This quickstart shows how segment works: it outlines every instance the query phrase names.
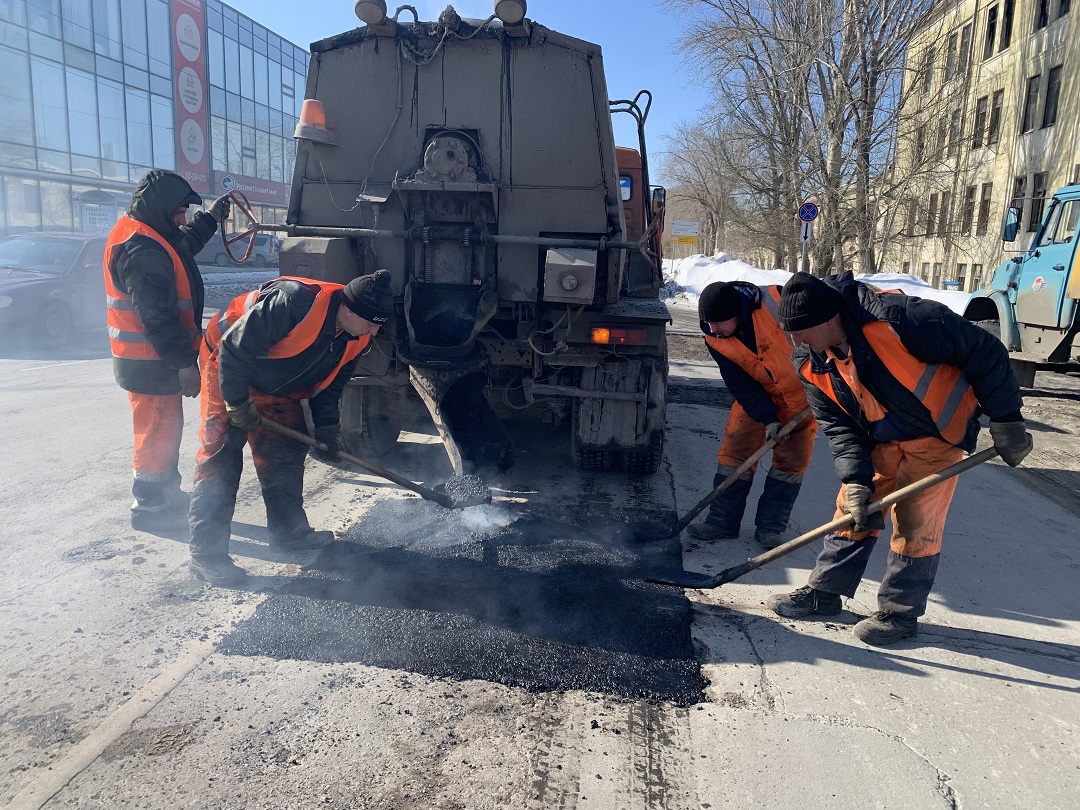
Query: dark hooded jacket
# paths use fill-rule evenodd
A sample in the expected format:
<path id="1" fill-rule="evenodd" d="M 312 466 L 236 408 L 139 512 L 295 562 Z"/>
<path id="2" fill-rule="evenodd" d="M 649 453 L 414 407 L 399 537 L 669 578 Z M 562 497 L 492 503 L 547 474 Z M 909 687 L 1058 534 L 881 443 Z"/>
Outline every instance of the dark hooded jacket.
<path id="1" fill-rule="evenodd" d="M 979 404 L 969 422 L 967 433 L 960 446 L 969 452 L 975 448 L 981 412 L 996 421 L 1018 421 L 1023 401 L 1004 346 L 997 338 L 936 301 L 894 293 L 878 293 L 868 285 L 855 281 L 850 272 L 827 277 L 824 281 L 837 292 L 841 316 L 859 380 L 889 413 L 890 427 L 898 440 L 930 436 L 941 438 L 927 407 L 889 372 L 888 359 L 876 356 L 860 328 L 873 320 L 890 323 L 904 346 L 915 357 L 926 364 L 947 364 L 961 369 Z M 813 413 L 829 440 L 837 473 L 843 482 L 871 484 L 874 473 L 870 452 L 881 439 L 872 437 L 870 423 L 862 417 L 858 403 L 832 361 L 805 345 L 795 348 L 792 360 L 799 370 L 808 358 L 814 373 L 829 373 L 836 393 L 845 401 L 845 409 L 803 378 Z"/>
<path id="2" fill-rule="evenodd" d="M 163 395 L 180 393 L 178 370 L 197 363 L 198 352 L 180 318 L 172 259 L 160 245 L 146 236 L 135 235 L 113 251 L 108 269 L 116 286 L 132 297 L 132 306 L 143 324 L 147 338 L 161 359 L 157 361 L 132 361 L 114 357 L 114 374 L 119 385 L 129 391 L 146 394 Z M 128 215 L 152 228 L 175 248 L 184 266 L 192 294 L 195 322 L 201 330 L 204 301 L 204 285 L 194 256 L 217 231 L 217 221 L 205 211 L 196 215 L 188 225 L 178 228 L 172 222 L 174 212 L 186 205 L 202 204 L 202 198 L 175 172 L 154 169 L 140 180 L 132 197 Z"/>
<path id="3" fill-rule="evenodd" d="M 754 377 L 732 360 L 706 344 L 711 355 L 717 364 L 726 386 L 733 397 L 752 419 L 766 425 L 778 421 L 778 409 L 767 391 Z M 741 306 L 738 318 L 738 326 L 731 338 L 738 340 L 752 352 L 757 352 L 752 313 L 762 305 L 761 290 L 757 285 L 749 282 L 736 281 L 731 284 L 739 293 Z M 711 335 L 706 321 L 700 323 L 703 333 Z"/>

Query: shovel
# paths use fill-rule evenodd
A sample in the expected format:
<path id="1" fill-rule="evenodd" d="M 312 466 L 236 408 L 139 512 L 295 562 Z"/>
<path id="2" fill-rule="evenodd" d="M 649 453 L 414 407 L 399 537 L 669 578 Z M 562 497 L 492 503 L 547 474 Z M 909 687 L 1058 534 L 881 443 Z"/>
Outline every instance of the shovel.
<path id="1" fill-rule="evenodd" d="M 751 468 L 768 452 L 776 446 L 779 442 L 769 439 L 718 486 L 690 510 L 677 524 L 674 529 L 665 534 L 649 535 L 642 535 L 635 538 L 635 542 L 649 542 L 673 537 L 681 532 L 711 503 L 739 479 L 742 474 Z M 787 437 L 811 412 L 811 408 L 807 407 L 794 416 L 791 420 L 784 425 L 779 432 L 779 439 Z"/>
<path id="2" fill-rule="evenodd" d="M 747 573 L 813 542 L 828 534 L 852 525 L 854 519 L 849 515 L 845 515 L 764 553 L 752 558 L 741 564 L 724 570 L 715 575 L 709 575 L 684 572 L 680 575 L 671 577 L 657 576 L 645 581 L 694 589 L 712 589 L 740 578 Z M 868 505 L 867 514 L 877 513 L 899 502 L 916 493 L 943 482 L 998 455 L 998 450 L 990 447 L 944 469 L 900 489 Z"/>
<path id="3" fill-rule="evenodd" d="M 489 489 L 476 476 L 457 476 L 439 487 L 442 491 L 426 488 L 388 470 L 344 451 L 339 451 L 338 455 L 342 460 L 390 481 L 448 509 L 453 509 L 490 503 L 492 495 Z M 260 424 L 275 432 L 323 452 L 328 452 L 328 446 L 307 435 L 262 416 Z"/>

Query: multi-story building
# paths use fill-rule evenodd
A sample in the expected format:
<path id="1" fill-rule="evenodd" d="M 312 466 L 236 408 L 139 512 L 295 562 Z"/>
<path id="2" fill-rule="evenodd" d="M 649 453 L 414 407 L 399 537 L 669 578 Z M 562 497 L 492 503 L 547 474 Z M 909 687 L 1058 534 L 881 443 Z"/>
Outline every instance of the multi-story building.
<path id="1" fill-rule="evenodd" d="M 887 218 L 883 269 L 917 275 L 935 286 L 974 290 L 986 282 L 994 266 L 1026 246 L 1039 223 L 1047 197 L 1059 186 L 1080 181 L 1080 24 L 1069 0 L 954 0 L 936 5 L 910 44 L 893 173 L 908 192 Z M 1003 215 L 1013 199 L 1023 208 L 1022 243 L 1003 245 L 1000 238 Z"/>
<path id="2" fill-rule="evenodd" d="M 106 232 L 128 205 L 134 184 L 150 167 L 179 171 L 200 194 L 212 197 L 237 187 L 246 193 L 264 222 L 283 222 L 294 157 L 293 133 L 303 98 L 308 52 L 217 0 L 0 0 L 0 235 L 33 229 Z"/>

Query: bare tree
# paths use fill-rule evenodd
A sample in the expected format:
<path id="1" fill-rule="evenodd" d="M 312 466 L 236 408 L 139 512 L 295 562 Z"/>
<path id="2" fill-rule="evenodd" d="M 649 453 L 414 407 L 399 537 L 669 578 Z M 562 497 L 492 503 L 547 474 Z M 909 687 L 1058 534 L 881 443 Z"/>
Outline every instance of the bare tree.
<path id="1" fill-rule="evenodd" d="M 905 187 L 910 178 L 892 168 L 890 147 L 897 134 L 903 97 L 913 83 L 904 81 L 906 47 L 933 0 L 783 0 L 667 0 L 669 5 L 687 13 L 688 23 L 682 46 L 700 70 L 713 78 L 715 105 L 727 128 L 744 132 L 749 141 L 742 175 L 758 178 L 746 186 L 770 212 L 766 218 L 790 267 L 795 253 L 794 215 L 800 201 L 811 196 L 821 203 L 822 214 L 813 259 L 818 272 L 841 268 L 852 253 L 863 271 L 876 272 L 881 222 L 899 185 Z"/>

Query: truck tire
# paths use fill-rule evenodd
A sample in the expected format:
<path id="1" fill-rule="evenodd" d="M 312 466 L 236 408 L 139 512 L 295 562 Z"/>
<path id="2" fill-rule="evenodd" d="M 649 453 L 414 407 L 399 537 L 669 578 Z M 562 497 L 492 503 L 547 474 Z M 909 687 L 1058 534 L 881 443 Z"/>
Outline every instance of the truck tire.
<path id="1" fill-rule="evenodd" d="M 1033 361 L 1010 359 L 1010 363 L 1014 374 L 1020 387 L 1027 388 L 1035 388 L 1035 376 L 1037 369 L 1037 364 Z M 1000 322 L 996 320 L 981 320 L 974 323 L 1000 340 L 1001 336 Z"/>
<path id="2" fill-rule="evenodd" d="M 396 445 L 404 420 L 405 388 L 348 384 L 342 393 L 341 406 L 342 439 L 348 451 L 362 458 L 375 458 L 384 454 Z"/>
<path id="3" fill-rule="evenodd" d="M 627 474 L 642 475 L 653 475 L 659 470 L 663 455 L 664 434 L 661 430 L 652 434 L 648 449 L 630 451 L 626 450 L 622 451 L 622 468 Z"/>
<path id="4" fill-rule="evenodd" d="M 574 464 L 577 468 L 588 471 L 607 471 L 613 467 L 614 455 L 612 449 L 586 445 L 580 441 L 578 427 L 580 410 L 576 402 L 573 407 L 573 413 L 571 429 L 571 453 Z"/>

